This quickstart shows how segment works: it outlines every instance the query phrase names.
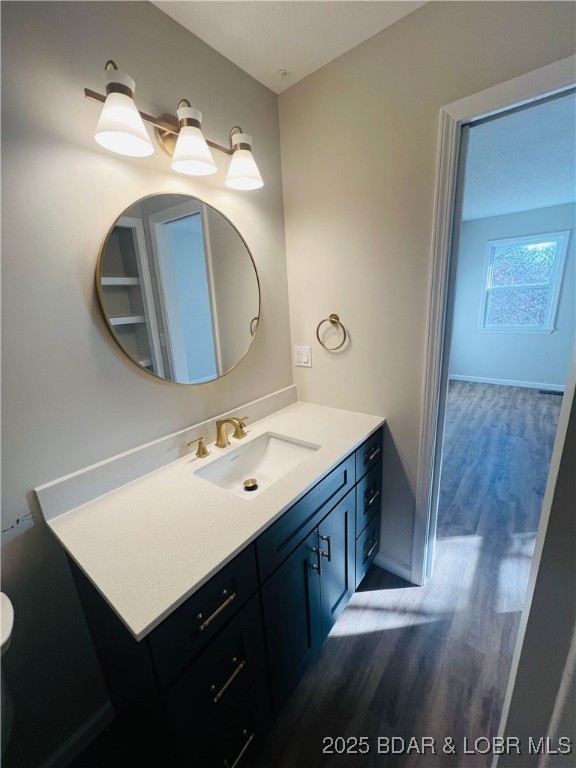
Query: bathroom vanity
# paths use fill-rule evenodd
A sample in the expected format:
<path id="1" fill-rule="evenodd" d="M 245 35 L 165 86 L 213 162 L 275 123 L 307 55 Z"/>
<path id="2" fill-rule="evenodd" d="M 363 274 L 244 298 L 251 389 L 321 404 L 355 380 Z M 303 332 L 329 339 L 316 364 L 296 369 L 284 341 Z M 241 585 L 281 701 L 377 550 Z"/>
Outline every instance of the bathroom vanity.
<path id="1" fill-rule="evenodd" d="M 376 555 L 379 542 L 382 478 L 382 419 L 298 403 L 248 428 L 248 438 L 220 451 L 217 447 L 207 459 L 188 456 L 47 522 L 66 550 L 117 717 L 133 732 L 142 749 L 140 764 L 230 768 L 249 764 L 269 726 L 310 664 Z M 313 447 L 297 465 L 256 494 L 243 496 L 206 479 L 207 468 L 230 457 L 272 434 Z"/>

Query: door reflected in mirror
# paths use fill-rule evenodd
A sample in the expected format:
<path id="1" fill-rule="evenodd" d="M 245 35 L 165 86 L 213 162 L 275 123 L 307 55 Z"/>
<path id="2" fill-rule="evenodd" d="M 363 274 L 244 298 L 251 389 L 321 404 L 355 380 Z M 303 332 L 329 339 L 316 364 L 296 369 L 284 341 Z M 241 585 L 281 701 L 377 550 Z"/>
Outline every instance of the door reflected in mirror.
<path id="1" fill-rule="evenodd" d="M 99 256 L 96 280 L 99 302 L 113 337 L 127 355 L 147 372 L 171 382 L 199 384 L 217 379 L 235 368 L 248 352 L 256 333 L 260 314 L 259 282 L 253 259 L 243 238 L 231 222 L 217 210 L 195 198 L 183 195 L 156 195 L 142 199 L 125 210 L 110 229 Z"/>

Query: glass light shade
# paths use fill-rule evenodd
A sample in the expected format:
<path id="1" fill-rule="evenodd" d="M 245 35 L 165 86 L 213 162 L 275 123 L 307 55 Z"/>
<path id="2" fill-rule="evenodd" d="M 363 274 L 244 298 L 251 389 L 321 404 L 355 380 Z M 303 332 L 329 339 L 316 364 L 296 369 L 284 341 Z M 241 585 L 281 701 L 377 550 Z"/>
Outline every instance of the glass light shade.
<path id="1" fill-rule="evenodd" d="M 190 119 L 201 125 L 202 113 L 192 107 L 181 107 L 176 111 L 181 125 L 178 136 L 171 165 L 172 169 L 182 174 L 200 176 L 210 175 L 216 173 L 217 167 L 199 126 L 191 125 L 182 125 L 183 121 Z"/>
<path id="2" fill-rule="evenodd" d="M 108 93 L 95 133 L 95 139 L 98 144 L 107 149 L 116 153 L 134 157 L 144 157 L 152 154 L 154 149 L 147 131 L 133 99 L 125 94 L 112 91 Z M 134 81 L 127 74 L 114 70 L 105 70 L 106 83 L 112 90 L 114 82 L 127 87 L 134 93 Z"/>
<path id="3" fill-rule="evenodd" d="M 263 181 L 252 154 L 251 149 L 240 148 L 235 150 L 232 156 L 227 176 L 225 181 L 225 185 L 230 188 L 240 190 L 251 190 L 263 187 Z M 248 144 L 251 148 L 252 142 L 252 136 L 245 134 L 235 134 L 232 139 L 233 144 Z"/>

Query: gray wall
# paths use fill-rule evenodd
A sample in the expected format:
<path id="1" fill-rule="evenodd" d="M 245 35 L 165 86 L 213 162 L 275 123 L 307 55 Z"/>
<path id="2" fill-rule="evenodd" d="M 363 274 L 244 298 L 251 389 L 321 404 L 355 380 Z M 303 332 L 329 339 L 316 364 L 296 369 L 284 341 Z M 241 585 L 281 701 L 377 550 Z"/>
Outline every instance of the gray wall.
<path id="1" fill-rule="evenodd" d="M 6 766 L 37 766 L 90 717 L 107 698 L 91 644 L 62 551 L 40 520 L 30 492 L 34 487 L 291 384 L 287 290 L 277 106 L 276 96 L 147 2 L 3 2 L 2 7 L 2 61 L 3 215 L 2 262 L 3 528 L 16 527 L 2 538 L 2 588 L 14 602 L 16 619 L 12 647 L 3 660 L 15 702 L 15 725 Z M 223 212 L 241 231 L 253 253 L 263 290 L 263 317 L 253 349 L 241 365 L 222 381 L 195 387 L 164 384 L 143 374 L 119 351 L 100 316 L 93 284 L 97 253 L 111 223 L 133 200 L 158 191 L 195 194 Z M 226 159 L 216 154 L 219 174 L 204 180 L 171 173 L 168 159 L 158 147 L 152 158 L 137 160 L 113 155 L 98 147 L 92 138 L 101 107 L 83 97 L 84 86 L 103 93 L 103 66 L 110 57 L 136 79 L 136 98 L 141 109 L 152 114 L 174 113 L 179 99 L 188 98 L 203 111 L 206 136 L 226 145 L 230 128 L 237 123 L 254 136 L 254 152 L 266 185 L 261 191 L 243 193 L 225 188 Z M 33 523 L 15 522 L 33 510 Z"/>
<path id="2" fill-rule="evenodd" d="M 382 553 L 411 565 L 414 494 L 417 470 L 425 353 L 425 343 L 439 109 L 444 105 L 573 54 L 574 50 L 575 6 L 569 2 L 431 2 L 282 93 L 279 97 L 292 343 L 313 345 L 313 368 L 296 368 L 295 379 L 302 400 L 386 416 L 387 422 L 384 516 L 382 531 Z M 315 326 L 331 312 L 337 312 L 349 330 L 351 342 L 347 352 L 337 355 L 324 352 L 315 341 Z"/>
<path id="3" fill-rule="evenodd" d="M 576 318 L 575 234 L 576 208 L 573 203 L 490 218 L 463 222 L 461 230 L 450 360 L 450 374 L 491 379 L 519 381 L 529 384 L 564 385 L 573 344 Z M 487 333 L 479 331 L 480 310 L 483 293 L 486 244 L 491 240 L 565 230 L 571 229 L 554 333 L 548 334 L 510 333 Z"/>

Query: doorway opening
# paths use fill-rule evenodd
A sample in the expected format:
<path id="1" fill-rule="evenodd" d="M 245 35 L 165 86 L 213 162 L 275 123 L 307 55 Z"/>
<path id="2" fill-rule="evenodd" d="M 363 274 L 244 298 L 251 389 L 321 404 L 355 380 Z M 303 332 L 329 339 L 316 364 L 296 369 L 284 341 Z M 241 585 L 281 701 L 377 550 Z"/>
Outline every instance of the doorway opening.
<path id="1" fill-rule="evenodd" d="M 454 536 L 473 537 L 476 541 L 469 557 L 478 559 L 480 547 L 485 560 L 478 560 L 478 569 L 495 570 L 498 585 L 492 595 L 495 605 L 507 600 L 499 596 L 514 592 L 510 610 L 521 611 L 538 525 L 566 375 L 574 341 L 576 311 L 574 294 L 576 195 L 575 165 L 576 98 L 573 90 L 499 115 L 473 122 L 462 128 L 450 285 L 444 346 L 444 366 L 441 393 L 435 512 L 431 519 L 427 575 L 431 575 L 435 549 Z"/>

